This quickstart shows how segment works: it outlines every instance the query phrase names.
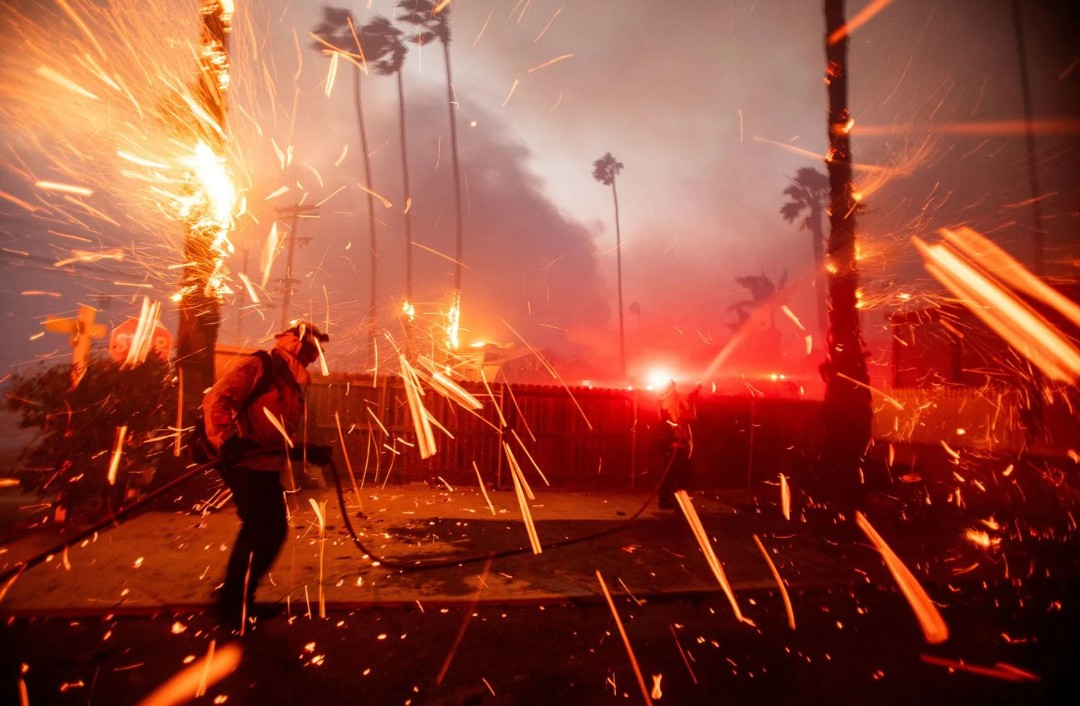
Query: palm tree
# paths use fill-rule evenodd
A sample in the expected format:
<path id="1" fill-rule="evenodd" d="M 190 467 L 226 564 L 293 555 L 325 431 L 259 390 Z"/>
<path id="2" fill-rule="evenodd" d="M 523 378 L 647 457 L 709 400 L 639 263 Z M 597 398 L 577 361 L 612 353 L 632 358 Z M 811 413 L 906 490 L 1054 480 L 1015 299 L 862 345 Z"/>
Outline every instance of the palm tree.
<path id="1" fill-rule="evenodd" d="M 390 20 L 383 16 L 375 16 L 361 31 L 361 40 L 366 49 L 369 64 L 373 67 L 376 74 L 384 76 L 396 75 L 399 109 L 399 124 L 401 155 L 403 188 L 403 215 L 405 234 L 405 290 L 407 302 L 412 303 L 413 297 L 412 286 L 411 229 L 411 200 L 407 142 L 406 115 L 404 93 L 403 68 L 407 50 L 402 31 L 393 26 Z"/>
<path id="2" fill-rule="evenodd" d="M 782 362 L 781 335 L 776 325 L 776 309 L 784 305 L 786 301 L 787 291 L 786 287 L 787 275 L 786 270 L 782 275 L 777 285 L 765 274 L 736 277 L 735 283 L 749 291 L 752 299 L 735 302 L 727 308 L 736 314 L 737 319 L 735 323 L 729 324 L 730 329 L 741 336 L 749 335 L 754 342 L 753 348 L 756 352 L 757 362 L 769 365 L 778 365 Z M 768 315 L 768 322 L 763 321 L 761 317 L 757 317 L 753 323 L 754 314 L 764 310 Z"/>
<path id="3" fill-rule="evenodd" d="M 617 273 L 620 350 L 620 357 L 621 371 L 624 378 L 626 377 L 626 365 L 624 327 L 622 274 L 621 263 L 621 236 L 618 201 L 616 186 L 616 178 L 625 166 L 608 151 L 593 163 L 593 178 L 605 186 L 611 186 L 614 202 L 616 235 Z"/>
<path id="4" fill-rule="evenodd" d="M 451 36 L 448 7 L 439 7 L 445 3 L 434 0 L 400 0 L 397 7 L 403 11 L 400 20 L 417 28 L 415 33 L 409 36 L 409 40 L 420 45 L 437 39 L 442 45 L 444 57 L 451 141 L 452 166 L 454 180 L 456 225 L 455 280 L 454 305 L 459 315 L 462 280 L 463 254 L 463 231 L 461 181 L 456 123 L 456 100 L 453 85 L 449 47 Z"/>
<path id="5" fill-rule="evenodd" d="M 366 73 L 363 51 L 359 43 L 356 26 L 351 10 L 324 6 L 322 22 L 312 29 L 312 34 L 317 38 L 312 47 L 329 56 L 336 54 L 357 64 L 357 71 L 353 74 L 354 101 L 357 114 L 364 168 L 365 188 L 367 192 L 369 248 L 371 261 L 370 270 L 370 300 L 368 318 L 373 345 L 374 333 L 377 329 L 377 240 L 374 189 L 372 180 L 371 165 L 363 107 L 361 81 L 361 70 Z"/>
<path id="6" fill-rule="evenodd" d="M 872 409 L 865 349 L 861 334 L 858 306 L 858 272 L 855 254 L 855 219 L 856 203 L 852 182 L 852 157 L 849 133 L 851 117 L 847 102 L 847 37 L 841 30 L 845 25 L 844 0 L 825 0 L 829 156 L 827 162 L 830 186 L 828 254 L 829 320 L 826 359 L 821 368 L 825 381 L 825 438 L 822 459 L 825 463 L 824 476 L 836 500 L 851 509 L 858 503 L 861 492 L 859 471 L 871 438 Z"/>
<path id="7" fill-rule="evenodd" d="M 799 168 L 795 177 L 783 193 L 792 200 L 781 206 L 780 211 L 785 220 L 792 224 L 805 210 L 806 214 L 801 223 L 800 230 L 809 230 L 812 238 L 814 271 L 814 284 L 816 291 L 818 329 L 824 340 L 827 335 L 827 280 L 825 274 L 824 260 L 825 242 L 823 220 L 824 208 L 828 194 L 829 181 L 826 175 L 811 167 Z"/>

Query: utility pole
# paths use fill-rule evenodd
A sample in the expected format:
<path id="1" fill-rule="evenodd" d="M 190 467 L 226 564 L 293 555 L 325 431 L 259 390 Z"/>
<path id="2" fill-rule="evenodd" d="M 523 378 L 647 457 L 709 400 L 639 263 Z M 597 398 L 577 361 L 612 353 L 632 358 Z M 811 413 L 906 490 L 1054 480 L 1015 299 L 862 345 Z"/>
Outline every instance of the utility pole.
<path id="1" fill-rule="evenodd" d="M 1024 114 L 1028 170 L 1031 195 L 1032 229 L 1032 268 L 1035 274 L 1040 277 L 1044 275 L 1044 226 L 1041 208 L 1041 197 L 1033 121 L 1033 110 L 1030 85 L 1025 35 L 1019 0 L 1013 0 L 1012 12 L 1019 64 L 1019 72 Z"/>
<path id="2" fill-rule="evenodd" d="M 290 320 L 291 298 L 294 291 L 294 284 L 298 281 L 292 276 L 295 244 L 299 242 L 303 243 L 310 242 L 313 238 L 301 238 L 297 236 L 299 219 L 302 214 L 313 216 L 317 215 L 318 207 L 314 205 L 305 205 L 297 204 L 293 206 L 279 208 L 275 210 L 278 220 L 284 221 L 287 217 L 291 219 L 290 232 L 286 239 L 287 247 L 287 254 L 285 275 L 279 280 L 283 285 L 284 298 L 282 304 L 282 330 L 288 328 Z"/>

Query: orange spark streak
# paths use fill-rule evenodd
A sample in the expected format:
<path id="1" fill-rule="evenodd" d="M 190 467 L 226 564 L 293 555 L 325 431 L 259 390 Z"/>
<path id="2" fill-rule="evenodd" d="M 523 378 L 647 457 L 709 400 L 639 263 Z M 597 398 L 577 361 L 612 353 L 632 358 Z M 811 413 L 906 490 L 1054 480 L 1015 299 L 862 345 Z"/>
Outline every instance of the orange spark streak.
<path id="1" fill-rule="evenodd" d="M 539 540 L 531 514 L 526 497 L 527 484 L 519 467 L 513 457 L 508 445 L 504 443 L 504 448 L 511 462 L 510 467 L 516 493 L 522 518 L 526 528 L 533 554 L 538 555 L 542 553 L 542 546 Z M 528 494 L 531 499 L 531 491 Z"/>
<path id="2" fill-rule="evenodd" d="M 816 160 L 827 160 L 826 155 L 801 148 L 782 142 L 754 135 L 752 139 L 779 147 L 793 153 L 813 158 Z M 858 163 L 852 163 L 852 169 L 864 172 L 882 174 L 888 176 L 905 176 L 909 174 L 908 171 L 894 168 Z"/>
<path id="3" fill-rule="evenodd" d="M 879 395 L 897 409 L 902 411 L 905 407 L 902 403 L 879 389 L 861 382 L 841 373 L 837 373 L 837 376 L 857 386 L 862 387 L 874 393 Z"/>
<path id="4" fill-rule="evenodd" d="M 759 549 L 762 553 L 779 588 L 784 603 L 788 618 L 788 623 L 791 630 L 796 630 L 796 624 L 792 606 L 789 595 L 782 579 L 777 569 L 768 552 L 758 536 L 754 533 L 753 538 Z"/>
<path id="5" fill-rule="evenodd" d="M 523 451 L 546 485 L 550 486 L 550 483 L 541 469 L 526 447 L 521 439 L 515 430 L 511 428 L 511 433 L 516 440 Z"/>
<path id="6" fill-rule="evenodd" d="M 89 188 L 66 184 L 42 180 L 35 182 L 36 187 L 45 190 L 72 194 L 82 196 L 92 196 L 94 192 Z"/>
<path id="7" fill-rule="evenodd" d="M 601 587 L 604 596 L 609 606 L 628 655 L 644 700 L 648 706 L 652 706 L 653 702 L 626 631 L 614 604 L 612 597 L 600 571 L 596 569 L 596 575 Z"/>
<path id="8" fill-rule="evenodd" d="M 945 244 L 929 245 L 915 236 L 912 240 L 923 256 L 925 268 L 960 299 L 965 306 L 1018 352 L 1039 368 L 1048 377 L 1054 380 L 1072 383 L 1080 376 L 1080 352 L 1048 321 L 1029 306 L 999 284 L 977 264 Z"/>
<path id="9" fill-rule="evenodd" d="M 476 37 L 473 42 L 473 46 L 476 47 L 487 28 L 495 9 L 495 5 L 492 5 L 491 9 Z"/>
<path id="10" fill-rule="evenodd" d="M 466 409 L 477 410 L 483 409 L 483 404 L 459 385 L 442 373 L 433 370 L 431 374 L 431 381 L 435 389 L 440 392 L 446 397 L 453 400 Z"/>
<path id="11" fill-rule="evenodd" d="M 100 100 L 98 96 L 88 91 L 56 71 L 46 66 L 42 66 L 37 69 L 36 73 L 54 83 L 70 90 L 81 96 L 94 100 Z"/>
<path id="12" fill-rule="evenodd" d="M 36 212 L 40 210 L 40 208 L 26 202 L 4 191 L 0 191 L 0 197 L 30 212 Z"/>
<path id="13" fill-rule="evenodd" d="M 548 30 L 552 24 L 565 7 L 564 5 L 558 8 L 541 31 L 533 41 L 537 43 Z"/>
<path id="14" fill-rule="evenodd" d="M 973 229 L 965 227 L 954 230 L 941 229 L 940 233 L 949 243 L 966 254 L 968 258 L 984 264 L 985 269 L 1016 289 L 1026 293 L 1052 307 L 1068 318 L 1074 324 L 1080 328 L 1080 306 L 1049 286 L 998 246 Z"/>
<path id="15" fill-rule="evenodd" d="M 509 91 L 507 95 L 501 105 L 503 106 L 507 105 L 507 104 L 514 93 L 516 89 L 519 84 L 519 80 L 515 78 Z"/>
<path id="16" fill-rule="evenodd" d="M 472 463 L 478 479 L 478 484 L 482 494 L 492 514 L 497 515 L 496 511 L 487 493 L 486 487 L 475 460 L 473 460 Z"/>
<path id="17" fill-rule="evenodd" d="M 931 123 L 900 123 L 885 125 L 859 125 L 857 132 L 860 137 L 884 136 L 905 132 L 924 132 L 951 135 L 986 136 L 1010 136 L 1027 134 L 1029 125 L 1034 132 L 1041 134 L 1073 134 L 1080 133 L 1080 119 L 1072 118 L 1047 118 L 1033 120 L 1029 122 L 1022 120 L 969 122 L 937 124 Z"/>
<path id="18" fill-rule="evenodd" d="M 801 321 L 789 307 L 785 304 L 781 306 L 781 310 L 796 326 L 799 330 L 805 332 L 806 330 Z"/>
<path id="19" fill-rule="evenodd" d="M 429 417 L 421 399 L 422 393 L 416 373 L 403 355 L 399 354 L 400 370 L 413 423 L 421 458 L 429 458 L 437 452 Z"/>
<path id="20" fill-rule="evenodd" d="M 125 359 L 121 367 L 125 368 L 134 367 L 144 362 L 151 349 L 153 342 L 153 336 L 158 323 L 160 308 L 160 302 L 151 302 L 148 297 L 144 297 L 140 314 L 135 332 L 132 336 Z"/>
<path id="21" fill-rule="evenodd" d="M 856 29 L 870 20 L 879 12 L 889 5 L 894 0 L 874 0 L 852 18 L 831 33 L 827 39 L 828 45 L 833 45 L 842 40 Z"/>
<path id="22" fill-rule="evenodd" d="M 188 702 L 209 685 L 216 683 L 236 669 L 240 662 L 242 651 L 239 643 L 230 643 L 215 651 L 215 641 L 211 640 L 207 655 L 203 658 L 192 663 L 176 674 L 157 689 L 139 702 L 138 706 L 171 706 Z"/>
<path id="23" fill-rule="evenodd" d="M 537 349 L 525 339 L 504 319 L 500 320 L 532 353 L 536 359 L 540 361 L 545 368 L 554 379 L 558 380 L 570 396 L 589 430 L 593 431 L 593 426 L 582 408 L 568 386 L 538 349 Z"/>
<path id="24" fill-rule="evenodd" d="M 381 195 L 369 189 L 364 185 L 360 183 L 355 184 L 358 188 L 366 193 L 371 195 L 379 200 L 385 208 L 391 208 L 393 204 L 387 199 Z"/>
<path id="25" fill-rule="evenodd" d="M 987 667 L 976 665 L 971 665 L 961 661 L 952 660 L 923 654 L 919 657 L 926 663 L 980 675 L 1014 682 L 1029 681 L 1041 681 L 1039 676 L 1005 663 L 999 662 L 991 667 Z"/>
<path id="26" fill-rule="evenodd" d="M 177 366 L 178 379 L 177 388 L 177 412 L 176 433 L 173 452 L 174 457 L 179 458 L 181 453 L 183 422 L 183 367 Z M 202 418 L 196 420 L 196 424 L 203 424 Z"/>
<path id="27" fill-rule="evenodd" d="M 791 498 L 789 485 L 788 485 L 786 477 L 782 474 L 779 475 L 780 481 L 781 509 L 783 515 L 786 520 L 790 521 Z"/>
<path id="28" fill-rule="evenodd" d="M 414 246 L 443 258 L 453 263 L 462 265 L 463 267 L 468 268 L 468 265 L 450 256 L 439 251 L 424 245 L 414 240 L 411 244 Z"/>
<path id="29" fill-rule="evenodd" d="M 278 418 L 269 408 L 264 407 L 263 410 L 265 415 L 272 424 L 279 432 L 282 436 L 288 448 L 293 448 L 294 445 L 281 421 Z"/>
<path id="30" fill-rule="evenodd" d="M 319 568 L 318 593 L 319 619 L 326 619 L 324 583 L 325 529 L 326 529 L 325 514 L 325 501 L 321 504 L 313 498 L 308 499 L 315 513 L 319 529 Z"/>
<path id="31" fill-rule="evenodd" d="M 855 511 L 855 521 L 878 550 L 891 574 L 909 603 L 923 631 L 926 641 L 931 644 L 939 644 L 948 639 L 949 633 L 948 627 L 934 604 L 914 576 L 871 525 L 861 512 Z"/>
<path id="32" fill-rule="evenodd" d="M 574 53 L 567 53 L 551 59 L 543 63 L 528 69 L 527 73 L 532 73 L 574 56 Z"/>
<path id="33" fill-rule="evenodd" d="M 335 411 L 334 416 L 343 455 L 345 459 L 347 469 L 357 501 L 358 506 L 363 510 L 363 506 L 357 485 L 353 469 L 351 463 L 342 429 L 338 412 Z"/>
<path id="34" fill-rule="evenodd" d="M 753 626 L 754 622 L 743 616 L 722 566 L 718 560 L 698 515 L 686 491 L 680 490 L 675 492 L 675 498 L 703 552 L 709 566 L 729 601 L 736 619 L 749 625 Z"/>
<path id="35" fill-rule="evenodd" d="M 473 595 L 467 608 L 464 612 L 463 619 L 450 650 L 443 662 L 437 675 L 435 683 L 437 688 L 441 684 L 459 648 L 468 626 L 474 613 L 482 592 L 487 585 L 486 580 L 494 558 L 490 555 L 486 561 L 484 568 L 479 577 L 477 589 Z"/>
<path id="36" fill-rule="evenodd" d="M 80 250 L 72 250 L 72 257 L 59 260 L 53 263 L 53 267 L 61 267 L 78 262 L 92 263 L 107 259 L 109 260 L 124 261 L 124 251 L 120 248 L 114 248 L 107 251 L 97 252 L 92 252 Z"/>
<path id="37" fill-rule="evenodd" d="M 123 445 L 127 431 L 127 426 L 123 425 L 116 428 L 114 439 L 113 451 L 108 469 L 107 480 L 109 485 L 114 487 L 116 480 L 120 461 L 123 451 Z"/>

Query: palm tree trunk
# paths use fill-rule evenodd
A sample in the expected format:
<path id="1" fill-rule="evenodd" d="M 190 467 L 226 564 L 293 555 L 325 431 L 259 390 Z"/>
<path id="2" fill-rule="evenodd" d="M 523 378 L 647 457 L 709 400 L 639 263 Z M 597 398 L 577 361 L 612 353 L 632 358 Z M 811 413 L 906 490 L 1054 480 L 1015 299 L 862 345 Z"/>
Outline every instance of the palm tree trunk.
<path id="1" fill-rule="evenodd" d="M 412 285 L 413 281 L 411 238 L 411 195 L 407 143 L 406 116 L 403 79 L 403 73 L 400 69 L 397 73 L 397 83 L 399 103 L 399 121 L 403 184 L 403 196 L 405 239 L 405 289 L 407 302 L 412 303 L 413 297 Z"/>
<path id="2" fill-rule="evenodd" d="M 377 249 L 375 203 L 368 143 L 362 103 L 362 95 L 360 69 L 357 68 L 354 74 L 354 99 L 358 118 L 359 132 L 363 157 L 365 180 L 365 187 L 367 191 L 369 244 L 370 256 L 370 301 L 368 313 L 370 344 L 373 348 L 377 329 Z"/>
<path id="3" fill-rule="evenodd" d="M 828 241 L 830 306 L 827 356 L 821 370 L 825 378 L 825 434 L 823 480 L 834 499 L 845 508 L 858 504 L 862 489 L 859 473 L 865 452 L 870 440 L 872 416 L 868 374 L 857 305 L 858 274 L 855 253 L 855 200 L 853 195 L 847 87 L 847 41 L 845 37 L 837 41 L 826 40 L 829 149 L 828 169 L 830 182 L 830 232 Z M 826 38 L 845 24 L 843 0 L 825 0 Z"/>
<path id="4" fill-rule="evenodd" d="M 621 257 L 621 234 L 618 201 L 615 181 L 613 177 L 612 182 L 612 188 L 615 214 L 616 236 L 617 274 L 619 326 L 620 363 L 622 376 L 625 381 L 627 374 L 625 347 L 624 320 L 623 291 Z"/>
<path id="5" fill-rule="evenodd" d="M 825 268 L 825 238 L 823 224 L 823 214 L 821 209 L 812 206 L 806 222 L 813 238 L 813 259 L 815 270 L 814 284 L 816 292 L 817 318 L 817 332 L 822 341 L 827 341 L 828 332 L 828 308 L 827 303 L 828 281 Z"/>
<path id="6" fill-rule="evenodd" d="M 462 284 L 463 250 L 463 233 L 461 187 L 461 178 L 459 162 L 456 122 L 456 101 L 453 87 L 449 47 L 449 42 L 443 42 L 450 124 L 452 159 L 452 166 L 454 175 L 456 227 L 455 270 L 455 295 L 459 303 Z"/>

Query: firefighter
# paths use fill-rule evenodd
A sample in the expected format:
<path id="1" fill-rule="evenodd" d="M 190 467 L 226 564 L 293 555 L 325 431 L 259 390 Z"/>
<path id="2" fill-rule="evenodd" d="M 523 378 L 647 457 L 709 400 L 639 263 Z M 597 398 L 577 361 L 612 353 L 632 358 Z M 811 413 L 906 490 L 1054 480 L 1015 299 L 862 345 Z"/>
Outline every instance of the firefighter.
<path id="1" fill-rule="evenodd" d="M 307 368 L 321 356 L 321 345 L 330 339 L 309 323 L 297 320 L 286 330 L 276 335 L 273 350 L 255 353 L 222 376 L 207 393 L 202 403 L 206 436 L 211 446 L 219 452 L 218 472 L 232 494 L 241 522 L 217 599 L 218 623 L 232 631 L 243 627 L 243 617 L 267 617 L 279 611 L 276 605 L 255 606 L 254 596 L 260 582 L 273 563 L 287 536 L 287 517 L 284 493 L 286 486 L 292 490 L 290 457 L 301 447 L 304 396 L 312 380 Z M 307 461 L 320 465 L 330 463 L 330 446 L 307 446 Z"/>

